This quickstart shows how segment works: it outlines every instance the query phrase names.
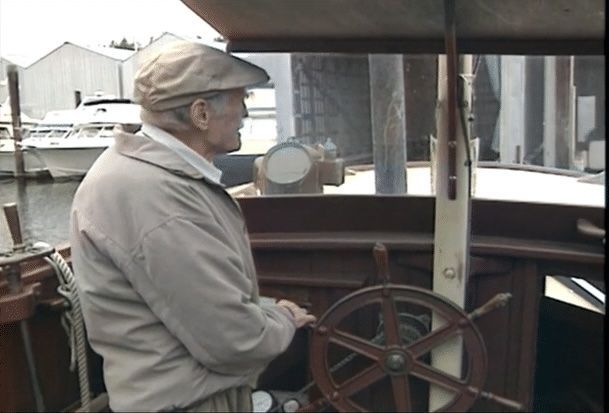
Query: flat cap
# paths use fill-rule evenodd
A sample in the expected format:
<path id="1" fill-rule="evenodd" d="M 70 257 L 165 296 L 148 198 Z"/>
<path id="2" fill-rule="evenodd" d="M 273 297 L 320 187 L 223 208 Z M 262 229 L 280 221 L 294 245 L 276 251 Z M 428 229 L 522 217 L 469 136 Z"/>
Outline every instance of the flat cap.
<path id="1" fill-rule="evenodd" d="M 265 70 L 257 66 L 219 50 L 200 43 L 184 41 L 180 41 L 172 43 L 142 64 L 135 75 L 134 84 L 134 100 L 146 109 L 153 111 L 162 111 L 187 105 L 200 96 L 219 92 L 235 88 L 250 87 L 268 82 L 269 77 Z"/>

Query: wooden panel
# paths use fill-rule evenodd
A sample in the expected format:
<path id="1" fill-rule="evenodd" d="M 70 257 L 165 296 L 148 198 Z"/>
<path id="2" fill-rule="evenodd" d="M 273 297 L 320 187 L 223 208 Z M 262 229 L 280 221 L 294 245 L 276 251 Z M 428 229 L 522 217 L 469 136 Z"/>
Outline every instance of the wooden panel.
<path id="1" fill-rule="evenodd" d="M 498 293 L 509 292 L 514 296 L 508 306 L 494 311 L 480 319 L 477 324 L 486 342 L 488 354 L 488 380 L 484 390 L 531 405 L 535 366 L 537 321 L 539 298 L 542 293 L 541 275 L 537 275 L 537 267 L 531 261 L 481 256 L 475 256 L 472 260 L 472 273 L 468 298 L 468 310 L 472 310 L 488 301 Z M 320 317 L 339 299 L 372 281 L 376 283 L 376 272 L 372 255 L 368 250 L 357 248 L 353 251 L 337 250 L 314 250 L 309 247 L 299 255 L 294 249 L 285 256 L 283 250 L 255 248 L 256 262 L 274 263 L 259 269 L 263 293 L 275 294 L 279 291 L 288 294 L 289 299 L 307 301 L 313 314 Z M 432 257 L 430 253 L 418 253 L 399 250 L 390 252 L 390 269 L 393 282 L 431 289 Z M 504 407 L 493 402 L 479 401 L 474 407 L 474 411 L 505 411 Z M 299 285 L 285 283 L 293 274 L 294 269 L 298 269 Z M 362 268 L 366 268 L 371 277 L 366 278 Z M 349 288 L 339 288 L 340 281 Z M 273 272 L 265 272 L 270 266 Z M 282 280 L 277 274 L 283 274 Z"/>
<path id="2" fill-rule="evenodd" d="M 59 323 L 59 315 L 55 313 L 39 313 L 28 322 L 29 324 L 36 366 L 46 407 L 50 411 L 59 411 L 71 404 L 79 398 L 76 374 L 69 372 L 70 352 L 66 335 Z M 28 372 L 19 325 L 13 324 L 0 326 L 0 362 L 0 411 L 35 411 L 35 405 L 28 376 Z"/>
<path id="3" fill-rule="evenodd" d="M 433 234 L 434 199 L 427 197 L 389 196 L 290 196 L 243 198 L 238 199 L 246 219 L 249 231 L 253 240 L 264 235 L 281 234 L 282 236 L 318 233 L 327 237 L 334 233 L 348 233 L 395 234 L 412 237 Z M 581 217 L 604 229 L 604 208 L 485 200 L 472 200 L 472 238 L 483 237 L 490 243 L 502 238 L 516 242 L 523 240 L 579 246 L 589 252 L 604 257 L 604 248 L 601 241 L 578 233 L 576 222 Z"/>
<path id="4" fill-rule="evenodd" d="M 488 361 L 488 376 L 486 390 L 501 396 L 516 400 L 524 404 L 526 409 L 530 409 L 532 405 L 537 338 L 537 330 L 540 298 L 543 294 L 543 281 L 533 261 L 516 261 L 511 271 L 501 274 L 472 277 L 471 283 L 469 311 L 483 304 L 498 293 L 509 292 L 513 295 L 507 307 L 498 309 L 480 319 L 476 322 L 484 338 L 487 347 Z M 475 404 L 473 411 L 505 411 L 505 407 L 493 402 L 480 401 Z"/>

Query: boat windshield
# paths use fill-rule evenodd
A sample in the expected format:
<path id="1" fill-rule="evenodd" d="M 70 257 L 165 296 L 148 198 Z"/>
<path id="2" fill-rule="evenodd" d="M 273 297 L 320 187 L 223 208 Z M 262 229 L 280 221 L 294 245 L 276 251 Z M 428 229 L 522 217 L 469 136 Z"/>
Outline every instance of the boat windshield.
<path id="1" fill-rule="evenodd" d="M 11 139 L 12 137 L 7 127 L 0 127 L 0 139 Z"/>
<path id="2" fill-rule="evenodd" d="M 38 128 L 33 129 L 29 131 L 26 137 L 31 138 L 61 138 L 66 136 L 69 131 L 68 128 Z"/>
<path id="3" fill-rule="evenodd" d="M 262 154 L 280 142 L 284 147 L 271 150 L 260 164 L 257 186 L 238 192 L 236 196 L 319 193 L 309 181 L 312 175 L 335 166 L 313 167 L 337 156 L 345 162 L 345 179 L 342 185 L 321 184 L 324 194 L 363 194 L 388 193 L 429 196 L 434 194 L 435 171 L 430 166 L 435 159 L 437 130 L 438 55 L 378 55 L 290 53 L 247 54 L 246 59 L 268 69 L 273 86 L 253 91 L 247 100 L 250 117 L 243 123 L 241 152 Z M 576 178 L 601 172 L 605 169 L 605 131 L 604 56 L 556 56 L 472 55 L 470 71 L 461 74 L 462 84 L 471 85 L 471 111 L 463 111 L 470 147 L 470 154 L 476 170 L 472 179 L 473 197 L 482 198 L 560 203 L 580 202 L 604 206 L 604 181 L 599 184 L 583 183 Z M 314 151 L 304 151 L 297 145 L 305 145 Z M 261 182 L 267 182 L 266 190 L 261 190 Z"/>
<path id="4" fill-rule="evenodd" d="M 114 125 L 89 125 L 77 129 L 72 136 L 76 138 L 113 138 L 113 132 Z"/>

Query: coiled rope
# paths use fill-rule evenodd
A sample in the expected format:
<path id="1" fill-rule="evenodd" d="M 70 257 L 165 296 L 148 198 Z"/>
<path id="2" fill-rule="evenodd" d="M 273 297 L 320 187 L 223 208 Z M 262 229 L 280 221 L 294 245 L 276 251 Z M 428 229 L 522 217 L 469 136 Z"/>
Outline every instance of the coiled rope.
<path id="1" fill-rule="evenodd" d="M 49 263 L 56 273 L 59 283 L 57 291 L 65 300 L 66 309 L 62 314 L 61 323 L 68 336 L 71 353 L 70 371 L 74 371 L 76 367 L 78 376 L 81 404 L 79 411 L 89 412 L 91 399 L 87 360 L 86 337 L 83 318 L 74 275 L 67 263 L 59 253 L 55 252 L 44 259 Z M 41 243 L 37 243 L 34 247 L 45 246 L 49 244 Z"/>

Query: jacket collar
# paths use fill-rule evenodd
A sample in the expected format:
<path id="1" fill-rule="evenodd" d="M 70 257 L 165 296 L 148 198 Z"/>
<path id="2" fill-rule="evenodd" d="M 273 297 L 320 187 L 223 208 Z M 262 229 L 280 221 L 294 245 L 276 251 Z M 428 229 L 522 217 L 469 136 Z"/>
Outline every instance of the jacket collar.
<path id="1" fill-rule="evenodd" d="M 224 186 L 206 176 L 177 153 L 168 147 L 145 136 L 136 134 L 126 133 L 119 125 L 115 129 L 115 149 L 123 155 L 132 158 L 158 166 L 175 174 L 188 177 L 195 179 L 202 179 L 216 186 Z"/>
<path id="2" fill-rule="evenodd" d="M 136 135 L 143 135 L 167 147 L 180 156 L 184 160 L 203 174 L 204 177 L 218 184 L 221 184 L 222 171 L 217 168 L 211 163 L 174 136 L 167 132 L 151 124 L 143 123 L 141 130 Z"/>

